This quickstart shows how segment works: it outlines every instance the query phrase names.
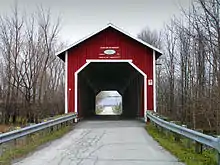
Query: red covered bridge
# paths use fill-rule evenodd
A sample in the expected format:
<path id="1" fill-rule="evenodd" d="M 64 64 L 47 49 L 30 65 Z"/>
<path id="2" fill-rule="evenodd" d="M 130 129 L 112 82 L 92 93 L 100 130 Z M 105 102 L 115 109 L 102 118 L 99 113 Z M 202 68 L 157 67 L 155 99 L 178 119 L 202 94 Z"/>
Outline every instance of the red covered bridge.
<path id="1" fill-rule="evenodd" d="M 152 110 L 156 111 L 156 96 L 155 67 L 157 58 L 163 53 L 156 48 L 134 37 L 115 26 L 109 23 L 107 26 L 85 38 L 75 43 L 66 49 L 58 53 L 58 57 L 65 61 L 66 73 L 65 104 L 65 112 L 77 112 L 80 118 L 95 116 L 95 97 L 100 91 L 107 90 L 116 90 L 122 95 L 123 117 L 130 117 L 135 118 L 144 116 L 146 110 Z"/>

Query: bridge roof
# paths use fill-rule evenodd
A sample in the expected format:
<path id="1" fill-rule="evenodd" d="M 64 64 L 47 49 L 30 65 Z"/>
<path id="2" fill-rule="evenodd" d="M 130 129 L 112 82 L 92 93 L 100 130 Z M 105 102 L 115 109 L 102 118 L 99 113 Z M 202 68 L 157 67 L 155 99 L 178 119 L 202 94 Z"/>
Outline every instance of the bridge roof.
<path id="1" fill-rule="evenodd" d="M 146 42 L 142 40 L 137 38 L 126 32 L 120 28 L 116 26 L 111 23 L 108 24 L 104 27 L 97 31 L 82 39 L 72 44 L 66 48 L 56 53 L 56 55 L 64 61 L 65 61 L 65 52 L 79 44 L 93 36 L 106 29 L 110 27 L 120 32 L 133 39 L 147 47 L 151 48 L 152 50 L 156 51 L 156 56 L 158 57 L 163 54 L 162 51 Z"/>

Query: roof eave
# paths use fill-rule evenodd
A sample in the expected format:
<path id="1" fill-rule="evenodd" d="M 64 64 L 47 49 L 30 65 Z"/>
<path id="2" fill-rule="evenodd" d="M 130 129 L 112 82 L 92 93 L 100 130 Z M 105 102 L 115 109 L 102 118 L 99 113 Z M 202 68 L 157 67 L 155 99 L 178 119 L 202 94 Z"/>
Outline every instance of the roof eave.
<path id="1" fill-rule="evenodd" d="M 65 62 L 65 52 L 68 50 L 61 52 L 58 54 L 57 52 L 56 56 L 57 56 L 62 60 Z"/>

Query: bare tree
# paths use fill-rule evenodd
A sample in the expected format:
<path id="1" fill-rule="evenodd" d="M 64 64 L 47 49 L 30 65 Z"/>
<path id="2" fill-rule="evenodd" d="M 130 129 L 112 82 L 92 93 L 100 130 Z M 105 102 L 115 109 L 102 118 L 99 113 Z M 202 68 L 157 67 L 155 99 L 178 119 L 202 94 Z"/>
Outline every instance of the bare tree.
<path id="1" fill-rule="evenodd" d="M 166 77 L 162 74 L 158 76 L 160 80 L 160 86 L 169 88 L 160 90 L 163 97 L 158 98 L 159 105 L 163 104 L 160 108 L 160 112 L 163 113 L 168 110 L 172 110 L 171 114 L 166 113 L 172 118 L 181 120 L 193 128 L 203 128 L 203 130 L 220 132 L 219 125 L 219 117 L 220 119 L 219 111 L 220 83 L 219 79 L 220 71 L 220 30 L 220 16 L 219 12 L 220 4 L 219 0 L 197 0 L 192 3 L 189 10 L 183 10 L 183 14 L 181 18 L 174 18 L 166 27 L 163 33 L 165 37 L 164 39 L 165 43 L 162 48 L 164 49 L 166 59 L 165 68 L 160 72 L 166 73 Z M 169 81 L 161 81 L 164 79 Z"/>
<path id="2" fill-rule="evenodd" d="M 162 48 L 161 35 L 161 33 L 159 33 L 155 30 L 153 31 L 149 29 L 151 28 L 147 27 L 141 31 L 141 32 L 136 36 L 140 39 L 156 47 L 156 48 L 160 48 L 158 49 Z"/>
<path id="3" fill-rule="evenodd" d="M 3 113 L 5 119 L 5 123 L 8 123 L 11 117 L 14 124 L 18 116 L 23 118 L 29 122 L 38 122 L 38 119 L 47 116 L 64 112 L 63 107 L 62 97 L 64 94 L 64 66 L 62 62 L 56 58 L 55 53 L 57 51 L 61 48 L 62 44 L 57 38 L 59 30 L 59 18 L 57 22 L 53 23 L 50 17 L 50 11 L 45 11 L 42 7 L 38 10 L 37 15 L 33 14 L 29 16 L 19 14 L 16 5 L 12 16 L 8 17 L 1 17 L 0 26 L 0 52 L 3 56 L 2 61 L 1 76 L 0 86 L 2 90 L 5 106 Z"/>

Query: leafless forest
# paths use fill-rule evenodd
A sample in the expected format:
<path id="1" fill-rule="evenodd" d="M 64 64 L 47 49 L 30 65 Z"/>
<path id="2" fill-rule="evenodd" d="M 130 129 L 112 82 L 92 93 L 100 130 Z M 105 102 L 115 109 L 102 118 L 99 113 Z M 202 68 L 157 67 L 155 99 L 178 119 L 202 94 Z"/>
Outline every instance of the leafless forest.
<path id="1" fill-rule="evenodd" d="M 50 11 L 40 7 L 31 14 L 26 14 L 25 11 L 19 10 L 18 7 L 14 7 L 9 15 L 0 16 L 0 115 L 1 123 L 11 123 L 24 124 L 28 122 L 39 122 L 38 120 L 42 118 L 59 114 L 64 112 L 64 63 L 55 56 L 55 52 L 61 48 L 62 44 L 59 40 L 58 37 L 60 26 L 59 17 L 56 21 L 52 21 Z"/>
<path id="2" fill-rule="evenodd" d="M 148 33 L 149 30 L 142 31 L 138 36 L 143 39 L 150 42 L 156 46 L 162 48 L 164 55 L 158 62 L 163 65 L 157 65 L 157 99 L 158 107 L 157 111 L 162 114 L 169 117 L 173 120 L 177 120 L 187 124 L 190 127 L 196 129 L 202 129 L 205 131 L 209 131 L 220 134 L 220 12 L 220 0 L 195 0 L 188 10 L 182 9 L 182 17 L 173 17 L 169 24 L 167 24 L 164 30 L 159 33 L 154 32 Z"/>

